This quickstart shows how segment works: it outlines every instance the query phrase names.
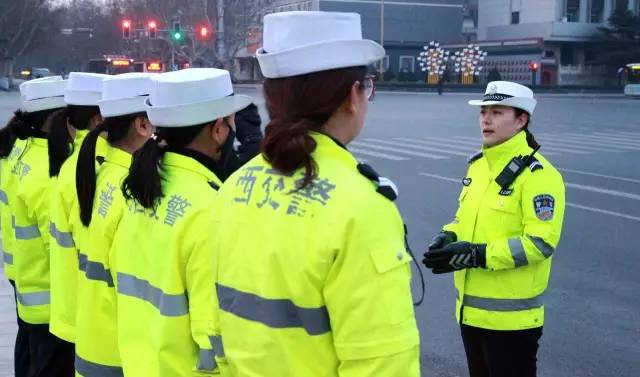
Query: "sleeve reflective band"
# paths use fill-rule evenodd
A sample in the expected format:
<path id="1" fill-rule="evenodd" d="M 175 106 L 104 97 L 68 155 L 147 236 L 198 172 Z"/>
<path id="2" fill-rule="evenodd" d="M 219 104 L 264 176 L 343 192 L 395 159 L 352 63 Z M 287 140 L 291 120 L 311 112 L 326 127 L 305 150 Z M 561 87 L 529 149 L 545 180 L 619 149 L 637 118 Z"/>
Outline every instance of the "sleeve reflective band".
<path id="1" fill-rule="evenodd" d="M 156 307 L 163 316 L 180 316 L 188 314 L 188 305 L 185 293 L 176 295 L 164 293 L 158 288 L 153 286 L 147 281 L 128 274 L 117 273 L 118 289 L 118 293 L 140 299 L 149 303 Z"/>
<path id="2" fill-rule="evenodd" d="M 21 240 L 30 240 L 38 238 L 41 236 L 38 225 L 34 225 L 22 227 L 15 224 L 15 216 L 13 219 L 13 225 L 16 239 Z"/>
<path id="3" fill-rule="evenodd" d="M 540 252 L 547 258 L 551 257 L 555 250 L 555 248 L 550 245 L 543 240 L 543 239 L 539 237 L 535 237 L 529 236 L 528 237 L 533 243 Z"/>
<path id="4" fill-rule="evenodd" d="M 104 265 L 98 262 L 89 261 L 87 256 L 83 254 L 79 253 L 78 255 L 79 259 L 79 269 L 84 272 L 87 279 L 92 280 L 105 282 L 109 287 L 114 287 L 114 283 L 109 269 L 106 269 Z"/>
<path id="5" fill-rule="evenodd" d="M 221 357 L 225 357 L 224 348 L 222 342 L 222 340 L 220 336 L 211 336 L 209 337 L 210 345 L 211 343 L 213 349 L 216 356 Z"/>
<path id="6" fill-rule="evenodd" d="M 213 350 L 204 349 L 200 349 L 199 354 L 198 367 L 197 365 L 198 370 L 203 371 L 212 371 L 217 368 L 217 364 L 215 360 L 215 356 Z"/>
<path id="7" fill-rule="evenodd" d="M 59 246 L 66 248 L 70 248 L 75 247 L 71 232 L 62 232 L 57 229 L 56 225 L 52 222 L 50 225 L 50 235 L 55 239 Z"/>
<path id="8" fill-rule="evenodd" d="M 521 239 L 519 237 L 513 238 L 508 240 L 508 245 L 516 268 L 519 267 L 528 265 L 528 261 L 526 255 Z"/>
<path id="9" fill-rule="evenodd" d="M 4 190 L 0 190 L 0 201 L 2 202 L 6 205 L 8 205 L 8 197 L 5 191 Z"/>
<path id="10" fill-rule="evenodd" d="M 81 376 L 86 377 L 124 377 L 124 373 L 121 367 L 110 366 L 98 364 L 85 360 L 80 357 L 76 353 L 75 360 L 75 366 L 76 370 Z"/>
<path id="11" fill-rule="evenodd" d="M 463 301 L 463 305 L 475 308 L 489 311 L 502 312 L 518 311 L 535 309 L 543 306 L 542 301 L 542 294 L 533 298 L 519 299 L 486 298 L 468 295 L 464 295 Z"/>
<path id="12" fill-rule="evenodd" d="M 17 292 L 17 297 L 20 304 L 24 306 L 29 306 L 48 305 L 50 302 L 50 292 L 46 291 L 42 292 L 25 293 Z"/>

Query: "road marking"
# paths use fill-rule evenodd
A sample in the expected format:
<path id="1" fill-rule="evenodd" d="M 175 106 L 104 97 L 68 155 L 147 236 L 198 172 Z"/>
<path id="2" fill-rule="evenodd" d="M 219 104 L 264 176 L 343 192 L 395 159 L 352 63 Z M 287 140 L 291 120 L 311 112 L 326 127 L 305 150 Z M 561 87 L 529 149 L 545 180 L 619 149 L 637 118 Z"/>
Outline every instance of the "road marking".
<path id="1" fill-rule="evenodd" d="M 640 217 L 635 216 L 618 212 L 606 210 L 598 208 L 581 205 L 569 202 L 567 202 L 565 206 L 577 208 L 589 211 L 608 215 L 632 220 L 636 221 L 640 221 Z M 420 175 L 437 179 L 455 183 L 460 183 L 462 180 L 449 177 L 434 174 L 426 173 L 418 173 Z"/>
<path id="2" fill-rule="evenodd" d="M 433 139 L 433 140 L 452 143 L 465 145 L 475 149 L 475 151 L 479 150 L 481 147 L 481 142 L 479 138 L 477 138 L 473 141 L 456 140 L 456 139 L 451 138 L 437 137 L 431 136 L 430 135 L 429 140 Z"/>
<path id="3" fill-rule="evenodd" d="M 412 156 L 420 157 L 439 160 L 444 159 L 449 159 L 449 157 L 438 155 L 431 154 L 427 153 L 418 152 L 401 150 L 396 148 L 384 146 L 374 145 L 366 143 L 360 142 L 353 142 L 349 144 L 354 146 L 359 147 L 370 149 L 374 149 L 399 153 L 400 154 L 404 154 Z"/>
<path id="4" fill-rule="evenodd" d="M 640 147 L 640 142 L 632 141 L 634 140 L 623 139 L 619 137 L 601 136 L 597 136 L 586 134 L 576 134 L 571 137 L 582 139 L 593 140 L 598 141 L 602 141 L 610 143 L 618 144 L 635 147 Z"/>
<path id="5" fill-rule="evenodd" d="M 634 147 L 615 144 L 594 141 L 573 139 L 560 136 L 548 136 L 540 135 L 535 137 L 541 140 L 558 141 L 566 142 L 568 144 L 574 144 L 600 147 L 605 148 L 619 149 L 627 151 L 632 150 L 634 151 L 639 149 Z"/>
<path id="6" fill-rule="evenodd" d="M 455 149 L 467 152 L 469 155 L 477 150 L 470 146 L 454 145 L 438 141 L 430 141 L 422 139 L 414 139 L 399 137 L 392 139 L 395 140 L 400 141 L 417 146 L 437 146 Z"/>
<path id="7" fill-rule="evenodd" d="M 640 142 L 640 134 L 634 133 L 636 134 L 624 134 L 612 132 L 610 133 L 598 132 L 594 132 L 591 134 L 601 136 L 616 136 L 627 140 Z"/>
<path id="8" fill-rule="evenodd" d="M 627 137 L 632 137 L 638 139 L 640 139 L 640 134 L 639 132 L 623 131 L 612 131 L 609 133 L 616 135 Z M 599 134 L 599 132 L 595 132 L 593 133 Z"/>
<path id="9" fill-rule="evenodd" d="M 391 155 L 381 153 L 377 152 L 364 150 L 357 148 L 349 147 L 349 151 L 361 155 L 381 158 L 396 161 L 405 161 L 410 159 L 408 158 Z"/>
<path id="10" fill-rule="evenodd" d="M 434 152 L 448 154 L 456 155 L 466 157 L 470 154 L 464 152 L 447 150 L 442 148 L 437 148 L 425 146 L 415 145 L 410 145 L 406 143 L 402 142 L 398 142 L 383 140 L 367 138 L 363 140 L 365 140 L 368 142 L 386 145 L 408 148 L 418 149 L 422 151 Z"/>
<path id="11" fill-rule="evenodd" d="M 544 149 L 542 152 L 544 155 L 553 156 L 559 155 L 563 153 L 587 154 L 589 154 L 589 152 L 579 151 L 567 149 L 550 147 L 544 147 Z M 457 136 L 457 138 L 467 139 L 470 140 L 474 139 L 474 138 L 466 136 Z"/>
<path id="12" fill-rule="evenodd" d="M 604 152 L 608 153 L 615 152 L 625 152 L 622 150 L 615 150 L 596 147 L 592 146 L 576 145 L 569 145 L 567 143 L 560 141 L 548 140 L 543 138 L 539 138 L 544 144 L 542 150 L 546 149 L 547 144 L 549 144 L 556 148 L 560 148 L 569 147 L 576 150 L 581 150 L 592 153 L 595 152 Z M 538 137 L 535 138 L 538 139 Z"/>
<path id="13" fill-rule="evenodd" d="M 599 145 L 604 146 L 613 146 L 618 148 L 635 150 L 640 149 L 640 146 L 632 144 L 628 144 L 623 142 L 619 142 L 602 139 L 598 138 L 579 135 L 543 135 L 543 137 L 549 137 L 553 139 L 573 141 L 577 142 L 586 143 L 590 143 Z"/>
<path id="14" fill-rule="evenodd" d="M 635 200 L 640 200 L 640 195 L 631 193 L 614 190 L 600 188 L 598 187 L 577 184 L 565 182 L 565 187 L 570 187 L 576 189 L 604 194 L 614 196 Z"/>
<path id="15" fill-rule="evenodd" d="M 596 173 L 589 172 L 578 170 L 562 168 L 557 168 L 557 170 L 566 172 L 570 173 L 579 174 L 598 177 L 628 182 L 640 184 L 640 180 L 622 177 L 607 175 Z"/>

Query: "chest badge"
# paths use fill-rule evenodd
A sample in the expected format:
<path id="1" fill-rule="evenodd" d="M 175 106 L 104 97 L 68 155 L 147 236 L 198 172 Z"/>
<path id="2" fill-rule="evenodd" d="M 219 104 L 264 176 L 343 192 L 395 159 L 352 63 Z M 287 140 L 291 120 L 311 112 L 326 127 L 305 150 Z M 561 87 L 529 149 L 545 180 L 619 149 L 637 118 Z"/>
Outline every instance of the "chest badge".
<path id="1" fill-rule="evenodd" d="M 472 181 L 472 179 L 467 177 L 462 180 L 462 184 L 467 187 L 471 185 Z"/>

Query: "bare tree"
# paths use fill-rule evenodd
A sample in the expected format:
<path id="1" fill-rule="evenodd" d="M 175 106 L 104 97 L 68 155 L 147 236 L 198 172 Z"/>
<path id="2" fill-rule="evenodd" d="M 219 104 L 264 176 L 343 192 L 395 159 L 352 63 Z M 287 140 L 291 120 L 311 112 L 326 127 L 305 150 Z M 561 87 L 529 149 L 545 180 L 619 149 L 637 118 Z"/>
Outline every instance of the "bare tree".
<path id="1" fill-rule="evenodd" d="M 12 76 L 13 72 L 13 62 L 16 58 L 48 41 L 59 30 L 58 23 L 60 12 L 51 8 L 47 0 L 15 0 L 13 1 L 0 1 L 0 75 Z"/>

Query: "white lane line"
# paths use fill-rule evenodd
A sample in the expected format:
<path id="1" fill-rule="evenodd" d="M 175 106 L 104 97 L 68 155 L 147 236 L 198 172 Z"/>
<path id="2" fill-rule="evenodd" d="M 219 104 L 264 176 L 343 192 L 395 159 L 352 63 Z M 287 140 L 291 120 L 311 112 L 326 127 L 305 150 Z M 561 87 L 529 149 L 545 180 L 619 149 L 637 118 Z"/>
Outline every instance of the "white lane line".
<path id="1" fill-rule="evenodd" d="M 640 180 L 629 178 L 614 176 L 584 171 L 571 169 L 561 168 L 557 168 L 557 170 L 565 172 L 584 175 L 597 177 L 628 182 L 640 184 Z"/>
<path id="2" fill-rule="evenodd" d="M 576 204 L 567 201 L 566 206 L 571 207 L 582 209 L 588 211 L 609 215 L 611 216 L 623 218 L 640 222 L 640 217 L 608 210 Z M 459 179 L 454 179 L 454 178 L 427 173 L 418 173 L 420 175 L 437 179 L 451 182 L 455 183 L 459 183 L 462 181 Z"/>
<path id="3" fill-rule="evenodd" d="M 464 157 L 468 157 L 469 153 L 462 152 L 458 151 L 447 150 L 441 147 L 437 148 L 425 146 L 415 145 L 410 145 L 407 143 L 394 141 L 390 141 L 377 139 L 366 138 L 365 140 L 370 143 L 386 145 L 394 146 L 398 147 L 407 148 L 419 149 L 420 151 L 435 152 L 439 153 L 450 154 Z"/>
<path id="4" fill-rule="evenodd" d="M 480 149 L 482 145 L 481 142 L 480 138 L 468 138 L 473 140 L 466 141 L 468 140 L 458 140 L 461 136 L 457 136 L 450 138 L 439 137 L 429 136 L 429 140 L 433 139 L 434 140 L 438 141 L 454 143 L 463 145 L 468 146 L 475 149 L 476 151 Z"/>
<path id="5" fill-rule="evenodd" d="M 536 139 L 537 138 L 544 141 L 560 141 L 565 142 L 568 144 L 574 144 L 600 147 L 601 148 L 605 148 L 618 149 L 627 151 L 632 150 L 634 151 L 638 149 L 634 147 L 616 144 L 586 140 L 581 140 L 569 138 L 558 136 L 552 136 L 536 135 Z"/>
<path id="6" fill-rule="evenodd" d="M 630 199 L 635 200 L 640 200 L 640 195 L 631 193 L 614 190 L 600 188 L 598 187 L 577 184 L 573 183 L 565 182 L 565 186 L 576 189 L 598 193 Z"/>
<path id="7" fill-rule="evenodd" d="M 565 153 L 586 154 L 590 154 L 588 152 L 573 150 L 566 149 L 554 147 L 547 147 L 545 146 L 541 153 L 545 155 L 552 156 L 556 156 Z M 474 138 L 466 136 L 458 136 L 456 137 L 470 140 L 474 139 Z"/>
<path id="8" fill-rule="evenodd" d="M 603 136 L 614 136 L 622 138 L 625 140 L 640 142 L 640 134 L 622 134 L 614 132 L 607 133 L 601 132 L 592 132 L 592 135 Z"/>
<path id="9" fill-rule="evenodd" d="M 596 147 L 592 146 L 576 145 L 571 145 L 568 143 L 560 141 L 549 140 L 542 138 L 538 138 L 543 142 L 542 152 L 547 148 L 547 145 L 551 145 L 552 147 L 561 149 L 567 147 L 569 147 L 575 150 L 579 150 L 584 151 L 589 153 L 598 152 L 609 152 L 607 153 L 616 152 L 624 152 L 621 150 L 615 150 Z M 538 139 L 537 135 L 536 138 Z"/>
<path id="10" fill-rule="evenodd" d="M 611 134 L 617 135 L 625 137 L 632 137 L 638 139 L 640 139 L 640 132 L 622 131 L 610 131 Z M 598 134 L 601 132 L 593 132 Z"/>
<path id="11" fill-rule="evenodd" d="M 449 148 L 463 151 L 468 152 L 468 156 L 477 151 L 477 150 L 470 146 L 454 145 L 449 143 L 438 141 L 432 141 L 421 139 L 414 139 L 401 137 L 397 137 L 392 139 L 394 140 L 404 142 L 410 145 L 421 146 L 437 146 Z"/>
<path id="12" fill-rule="evenodd" d="M 640 145 L 631 144 L 622 142 L 603 139 L 594 137 L 590 137 L 585 135 L 574 135 L 576 134 L 569 135 L 565 134 L 561 135 L 559 134 L 557 135 L 545 135 L 545 137 L 550 137 L 554 139 L 575 141 L 584 142 L 596 143 L 597 145 L 608 146 L 614 146 L 620 148 L 631 149 L 636 150 L 640 148 Z"/>
<path id="13" fill-rule="evenodd" d="M 607 210 L 586 206 L 581 205 L 573 203 L 567 202 L 566 206 L 594 212 L 627 219 L 638 221 L 640 221 L 640 217 L 635 216 Z"/>
<path id="14" fill-rule="evenodd" d="M 450 159 L 447 156 L 437 155 L 419 152 L 409 151 L 403 150 L 396 148 L 384 146 L 377 145 L 373 145 L 368 143 L 358 142 L 353 142 L 349 144 L 354 146 L 359 147 L 370 149 L 394 152 L 396 153 L 419 157 L 439 160 L 444 159 Z"/>
<path id="15" fill-rule="evenodd" d="M 350 146 L 349 147 L 349 151 L 350 151 L 359 155 L 361 155 L 381 158 L 396 161 L 402 161 L 409 160 L 409 158 L 401 157 L 382 153 L 371 151 L 363 150 L 358 148 L 354 148 Z"/>
<path id="16" fill-rule="evenodd" d="M 601 136 L 594 135 L 588 134 L 579 134 L 577 135 L 572 135 L 573 137 L 583 139 L 601 141 L 631 146 L 638 147 L 640 148 L 640 142 L 632 140 L 624 139 L 619 137 Z"/>

